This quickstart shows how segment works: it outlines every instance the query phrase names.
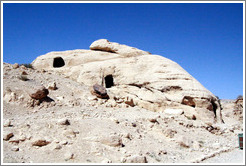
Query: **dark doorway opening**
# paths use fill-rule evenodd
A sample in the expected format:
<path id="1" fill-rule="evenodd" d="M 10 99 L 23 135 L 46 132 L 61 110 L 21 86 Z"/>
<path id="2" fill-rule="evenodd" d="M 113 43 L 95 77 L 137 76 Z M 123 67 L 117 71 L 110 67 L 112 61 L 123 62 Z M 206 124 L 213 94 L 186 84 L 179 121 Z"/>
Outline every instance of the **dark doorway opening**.
<path id="1" fill-rule="evenodd" d="M 217 107 L 216 103 L 212 100 L 212 102 L 211 102 L 213 107 L 213 111 L 215 115 L 215 119 L 216 117 L 216 111 L 218 107 Z"/>
<path id="2" fill-rule="evenodd" d="M 55 59 L 54 57 L 53 66 L 54 68 L 58 68 L 64 66 L 65 64 L 64 60 L 60 57 L 56 57 Z"/>
<path id="3" fill-rule="evenodd" d="M 110 87 L 114 86 L 113 76 L 111 75 L 107 75 L 105 78 L 105 82 L 106 88 L 110 88 Z"/>

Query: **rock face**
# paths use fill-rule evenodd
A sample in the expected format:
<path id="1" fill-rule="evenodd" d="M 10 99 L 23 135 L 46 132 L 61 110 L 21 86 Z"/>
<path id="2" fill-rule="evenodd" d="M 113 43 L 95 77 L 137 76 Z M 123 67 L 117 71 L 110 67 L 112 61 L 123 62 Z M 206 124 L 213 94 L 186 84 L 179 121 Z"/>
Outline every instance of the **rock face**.
<path id="1" fill-rule="evenodd" d="M 163 111 L 168 108 L 173 109 L 180 109 L 184 110 L 184 115 L 191 116 L 195 116 L 197 120 L 211 121 L 214 122 L 221 122 L 221 115 L 220 106 L 216 97 L 180 66 L 176 63 L 164 57 L 157 55 L 151 55 L 150 53 L 134 48 L 116 43 L 110 42 L 105 39 L 100 39 L 100 40 L 93 42 L 89 48 L 93 50 L 77 50 L 58 52 L 51 52 L 38 57 L 32 62 L 32 66 L 36 69 L 43 69 L 58 72 L 80 83 L 90 86 L 97 84 L 104 86 L 108 90 L 107 93 L 110 99 L 119 96 L 129 98 L 132 106 L 138 106 L 153 111 Z"/>

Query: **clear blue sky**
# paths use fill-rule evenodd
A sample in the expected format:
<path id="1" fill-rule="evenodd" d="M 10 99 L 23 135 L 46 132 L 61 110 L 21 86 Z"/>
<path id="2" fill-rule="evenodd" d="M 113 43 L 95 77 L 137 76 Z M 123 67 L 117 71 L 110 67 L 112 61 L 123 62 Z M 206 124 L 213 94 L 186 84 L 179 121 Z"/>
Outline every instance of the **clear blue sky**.
<path id="1" fill-rule="evenodd" d="M 169 4 L 165 3 L 161 4 L 60 4 L 9 4 L 5 3 L 3 6 L 3 46 L 4 50 L 3 55 L 3 61 L 9 63 L 31 63 L 36 57 L 47 53 L 51 51 L 60 51 L 76 49 L 89 49 L 89 45 L 94 41 L 98 39 L 105 38 L 112 42 L 116 42 L 139 48 L 171 59 L 179 64 L 209 90 L 221 99 L 234 99 L 239 95 L 243 95 L 243 4 L 221 3 L 176 4 L 178 3 Z"/>

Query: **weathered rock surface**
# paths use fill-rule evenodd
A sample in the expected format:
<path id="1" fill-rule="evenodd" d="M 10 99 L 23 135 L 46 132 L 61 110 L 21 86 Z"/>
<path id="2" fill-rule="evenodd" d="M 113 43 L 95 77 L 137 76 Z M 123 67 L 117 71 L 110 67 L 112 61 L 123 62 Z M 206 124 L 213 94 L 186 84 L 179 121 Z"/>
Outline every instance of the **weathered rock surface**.
<path id="1" fill-rule="evenodd" d="M 199 120 L 216 122 L 221 122 L 222 120 L 220 106 L 216 97 L 180 66 L 176 63 L 168 59 L 158 55 L 150 55 L 149 53 L 127 46 L 116 43 L 110 42 L 105 39 L 101 39 L 92 43 L 90 48 L 94 50 L 78 50 L 59 52 L 52 52 L 38 57 L 32 62 L 32 66 L 36 69 L 43 69 L 60 73 L 80 83 L 90 86 L 97 84 L 102 85 L 108 89 L 108 95 L 111 100 L 115 95 L 131 99 L 125 103 L 131 106 L 136 105 L 143 108 L 154 111 L 162 111 L 168 108 L 179 109 L 183 109 L 185 115 L 193 117 L 193 115 Z"/>
<path id="2" fill-rule="evenodd" d="M 110 52 L 119 54 L 124 56 L 125 57 L 129 57 L 143 55 L 147 55 L 151 53 L 144 51 L 143 51 L 136 48 L 131 47 L 117 43 L 113 42 L 110 42 L 106 39 L 100 39 L 96 41 L 95 41 L 90 45 L 90 49 L 92 50 L 96 50 Z"/>

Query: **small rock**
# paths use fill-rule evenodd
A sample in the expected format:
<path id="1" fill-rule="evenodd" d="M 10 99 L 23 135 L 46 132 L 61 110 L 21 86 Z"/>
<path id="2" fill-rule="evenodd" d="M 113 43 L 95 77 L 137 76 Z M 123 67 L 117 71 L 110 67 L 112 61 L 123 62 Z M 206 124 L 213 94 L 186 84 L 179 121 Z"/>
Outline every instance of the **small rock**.
<path id="1" fill-rule="evenodd" d="M 134 156 L 127 157 L 125 161 L 125 163 L 147 163 L 147 160 L 145 156 L 134 155 Z"/>
<path id="2" fill-rule="evenodd" d="M 167 154 L 167 151 L 163 150 L 160 150 L 158 153 L 158 155 Z"/>
<path id="3" fill-rule="evenodd" d="M 67 137 L 68 138 L 75 138 L 76 137 L 76 133 L 71 129 L 67 129 L 69 130 L 65 130 L 63 133 L 63 135 Z"/>
<path id="4" fill-rule="evenodd" d="M 115 147 L 120 146 L 122 145 L 122 141 L 121 137 L 117 136 L 113 136 L 115 135 L 111 136 L 106 136 L 102 138 L 101 138 L 100 142 L 107 145 Z"/>
<path id="5" fill-rule="evenodd" d="M 70 121 L 67 119 L 59 119 L 58 122 L 59 125 L 70 125 Z"/>
<path id="6" fill-rule="evenodd" d="M 163 132 L 165 136 L 169 138 L 173 138 L 174 136 L 177 132 L 177 131 L 170 129 L 166 129 L 168 130 L 164 130 Z"/>
<path id="7" fill-rule="evenodd" d="M 112 107 L 112 104 L 110 103 L 108 103 L 107 102 L 106 107 Z"/>
<path id="8" fill-rule="evenodd" d="M 153 125 L 152 123 L 148 125 L 149 128 L 153 128 L 154 127 L 154 123 Z"/>
<path id="9" fill-rule="evenodd" d="M 25 72 L 27 71 L 22 71 L 21 75 L 29 75 Z"/>
<path id="10" fill-rule="evenodd" d="M 120 123 L 118 119 L 114 118 L 110 118 L 111 120 L 118 124 Z"/>
<path id="11" fill-rule="evenodd" d="M 201 148 L 201 144 L 197 141 L 194 141 L 192 145 L 193 145 L 193 149 L 197 151 L 198 150 Z"/>
<path id="12" fill-rule="evenodd" d="M 19 64 L 18 63 L 14 63 L 16 64 L 13 64 L 13 69 L 15 69 L 19 68 Z"/>
<path id="13" fill-rule="evenodd" d="M 133 99 L 127 99 L 129 100 L 125 101 L 125 104 L 130 105 L 128 106 L 134 107 L 135 105 Z"/>
<path id="14" fill-rule="evenodd" d="M 48 145 L 50 142 L 45 140 L 38 140 L 34 142 L 33 141 L 32 146 L 39 146 L 40 147 Z"/>
<path id="15" fill-rule="evenodd" d="M 56 82 L 53 82 L 48 85 L 48 89 L 52 90 L 56 90 L 57 89 Z"/>
<path id="16" fill-rule="evenodd" d="M 191 141 L 187 138 L 183 136 L 182 136 L 178 138 L 177 142 L 178 142 L 180 146 L 187 148 L 189 148 L 191 144 Z"/>
<path id="17" fill-rule="evenodd" d="M 154 123 L 158 122 L 156 118 L 150 118 L 149 121 L 153 123 Z"/>
<path id="18" fill-rule="evenodd" d="M 68 152 L 64 154 L 64 157 L 65 161 L 69 160 L 74 158 L 74 154 L 70 152 Z"/>
<path id="19" fill-rule="evenodd" d="M 100 163 L 111 163 L 113 162 L 109 159 L 105 159 Z"/>
<path id="20" fill-rule="evenodd" d="M 66 145 L 68 142 L 65 140 L 64 140 L 59 143 L 62 145 Z"/>
<path id="21" fill-rule="evenodd" d="M 62 148 L 62 146 L 58 144 L 56 145 L 55 145 L 54 149 L 58 150 Z"/>
<path id="22" fill-rule="evenodd" d="M 133 122 L 132 125 L 134 127 L 138 126 L 136 124 L 136 123 Z"/>
<path id="23" fill-rule="evenodd" d="M 126 139 L 127 138 L 131 140 L 133 138 L 131 134 L 129 133 L 127 133 L 123 135 Z"/>
<path id="24" fill-rule="evenodd" d="M 5 119 L 3 126 L 6 127 L 11 127 L 12 125 L 10 120 L 8 118 L 6 121 Z"/>
<path id="25" fill-rule="evenodd" d="M 4 132 L 3 135 L 3 140 L 7 141 L 12 137 L 15 135 L 11 132 Z"/>
<path id="26" fill-rule="evenodd" d="M 10 149 L 13 151 L 19 151 L 19 147 L 18 146 L 14 146 Z"/>

